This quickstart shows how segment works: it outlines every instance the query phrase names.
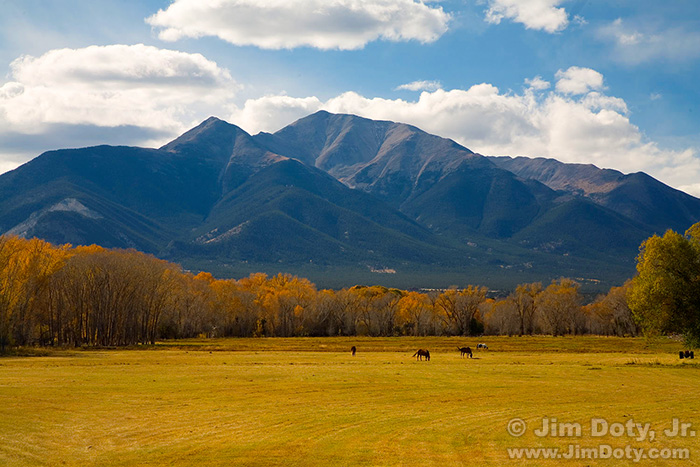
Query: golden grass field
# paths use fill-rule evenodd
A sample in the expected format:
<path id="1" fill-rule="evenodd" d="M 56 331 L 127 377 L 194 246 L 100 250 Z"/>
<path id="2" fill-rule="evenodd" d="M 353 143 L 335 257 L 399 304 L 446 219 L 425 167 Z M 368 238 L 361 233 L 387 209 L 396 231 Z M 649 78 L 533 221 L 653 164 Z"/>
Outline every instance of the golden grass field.
<path id="1" fill-rule="evenodd" d="M 632 465 L 628 459 L 510 460 L 507 448 L 556 447 L 566 451 L 570 443 L 589 448 L 603 444 L 616 448 L 688 448 L 690 460 L 642 460 L 638 465 L 695 465 L 700 463 L 700 360 L 678 360 L 678 341 L 591 337 L 519 337 L 431 338 L 323 338 L 199 340 L 167 342 L 145 349 L 115 350 L 55 350 L 36 356 L 0 357 L 0 466 L 137 466 L 152 465 L 187 466 L 273 465 L 320 466 L 384 465 L 388 466 L 607 465 Z M 610 423 L 648 423 L 658 435 L 653 442 L 622 436 L 591 437 L 590 418 L 604 418 Z M 584 426 L 581 438 L 537 437 L 533 431 L 547 417 Z M 663 430 L 671 427 L 674 418 L 698 428 L 698 436 L 664 436 Z M 517 416 L 529 424 L 524 436 L 516 438 L 507 433 L 508 421 Z M 432 361 L 420 363 L 410 357 L 417 348 L 430 348 Z M 461 359 L 456 346 L 471 345 L 475 359 Z M 475 351 L 477 341 L 489 344 L 488 351 Z M 352 344 L 359 348 L 356 357 L 349 355 Z"/>

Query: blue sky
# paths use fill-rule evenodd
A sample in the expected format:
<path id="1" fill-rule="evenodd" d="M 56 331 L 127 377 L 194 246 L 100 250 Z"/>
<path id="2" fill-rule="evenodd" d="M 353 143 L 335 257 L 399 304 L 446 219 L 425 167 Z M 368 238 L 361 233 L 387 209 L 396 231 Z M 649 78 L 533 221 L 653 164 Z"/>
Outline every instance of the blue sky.
<path id="1" fill-rule="evenodd" d="M 215 115 L 251 132 L 274 131 L 307 114 L 322 109 L 414 124 L 432 133 L 449 137 L 482 154 L 551 157 L 567 162 L 591 163 L 628 172 L 644 171 L 677 188 L 700 196 L 700 3 L 695 0 L 650 1 L 522 0 L 447 0 L 431 2 L 412 0 L 146 0 L 0 0 L 0 171 L 7 171 L 49 149 L 100 144 L 159 146 L 209 116 Z"/>

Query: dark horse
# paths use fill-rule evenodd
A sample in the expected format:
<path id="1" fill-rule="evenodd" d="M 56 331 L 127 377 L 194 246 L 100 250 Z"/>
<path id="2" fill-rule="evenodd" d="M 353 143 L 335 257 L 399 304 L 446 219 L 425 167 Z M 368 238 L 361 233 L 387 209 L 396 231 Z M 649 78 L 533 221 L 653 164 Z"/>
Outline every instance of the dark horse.
<path id="1" fill-rule="evenodd" d="M 461 357 L 463 358 L 465 354 L 469 356 L 469 358 L 473 358 L 473 356 L 472 351 L 470 347 L 462 347 L 457 349 L 461 352 Z"/>
<path id="2" fill-rule="evenodd" d="M 417 360 L 422 360 L 424 356 L 428 362 L 430 359 L 430 352 L 427 350 L 420 349 L 412 356 L 417 358 Z"/>
<path id="3" fill-rule="evenodd" d="M 357 350 L 355 346 L 352 346 L 351 349 L 352 356 L 355 356 L 356 352 L 356 350 Z"/>

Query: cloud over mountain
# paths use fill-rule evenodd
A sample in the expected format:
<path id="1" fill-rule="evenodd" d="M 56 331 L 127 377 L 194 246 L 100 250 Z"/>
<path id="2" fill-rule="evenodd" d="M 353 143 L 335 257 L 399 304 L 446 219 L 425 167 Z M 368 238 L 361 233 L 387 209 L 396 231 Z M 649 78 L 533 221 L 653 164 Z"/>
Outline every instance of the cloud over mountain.
<path id="1" fill-rule="evenodd" d="M 201 55 L 161 49 L 139 44 L 128 45 L 91 46 L 86 48 L 52 50 L 38 57 L 22 56 L 11 63 L 11 79 L 0 88 L 0 119 L 6 128 L 28 131 L 43 124 L 68 124 L 112 127 L 128 125 L 165 130 L 181 130 L 183 117 L 199 105 L 211 105 L 223 99 L 230 99 L 237 86 L 228 71 Z"/>
<path id="2" fill-rule="evenodd" d="M 321 109 L 337 113 L 351 113 L 369 118 L 406 122 L 420 127 L 432 133 L 451 138 L 482 154 L 493 155 L 527 155 L 533 157 L 551 157 L 567 162 L 592 163 L 602 167 L 614 167 L 625 172 L 645 171 L 673 185 L 697 194 L 692 185 L 700 176 L 700 160 L 692 148 L 681 151 L 667 150 L 648 140 L 630 120 L 625 100 L 603 93 L 603 76 L 595 70 L 573 67 L 558 73 L 555 89 L 549 91 L 540 77 L 527 81 L 528 86 L 520 93 L 504 92 L 489 83 L 476 84 L 468 89 L 438 90 L 421 93 L 417 101 L 366 97 L 354 92 L 347 92 L 324 101 L 314 96 L 297 99 L 289 96 L 270 96 L 249 100 L 230 117 L 248 131 L 275 131 L 286 123 L 277 119 L 275 108 L 282 108 L 287 121 Z"/>
<path id="3" fill-rule="evenodd" d="M 215 36 L 235 45 L 251 45 L 266 49 L 287 49 L 306 46 L 322 49 L 359 49 L 374 40 L 433 42 L 446 32 L 450 16 L 440 7 L 432 7 L 420 1 L 407 0 L 176 0 L 168 7 L 147 18 L 147 23 L 159 30 L 159 36 L 162 40 L 173 41 L 186 37 Z"/>
<path id="4" fill-rule="evenodd" d="M 648 140 L 632 122 L 626 102 L 605 92 L 603 74 L 589 68 L 573 67 L 557 72 L 552 86 L 541 75 L 526 81 L 521 91 L 503 91 L 488 83 L 476 84 L 466 89 L 441 90 L 432 82 L 412 82 L 400 88 L 422 90 L 417 100 L 366 97 L 355 92 L 344 92 L 333 97 L 268 95 L 238 103 L 234 100 L 239 86 L 228 70 L 201 55 L 162 49 L 138 44 L 52 50 L 38 57 L 22 56 L 12 62 L 9 80 L 0 87 L 0 129 L 3 169 L 8 169 L 46 149 L 65 146 L 63 134 L 77 134 L 71 128 L 80 130 L 82 144 L 121 142 L 156 147 L 198 119 L 211 115 L 225 116 L 249 131 L 276 131 L 294 120 L 317 110 L 354 114 L 366 117 L 411 123 L 439 135 L 451 138 L 479 152 L 489 155 L 520 155 L 551 157 L 567 162 L 593 163 L 603 167 L 614 167 L 626 172 L 645 171 L 674 186 L 699 195 L 700 161 L 695 149 L 667 150 Z M 23 146 L 12 141 L 28 140 L 29 135 L 40 135 L 43 146 Z"/>

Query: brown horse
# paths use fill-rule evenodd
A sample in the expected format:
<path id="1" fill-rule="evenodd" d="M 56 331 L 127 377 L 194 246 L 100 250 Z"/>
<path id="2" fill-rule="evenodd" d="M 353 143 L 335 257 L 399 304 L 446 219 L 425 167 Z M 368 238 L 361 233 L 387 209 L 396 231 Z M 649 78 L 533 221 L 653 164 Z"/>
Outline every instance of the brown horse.
<path id="1" fill-rule="evenodd" d="M 356 352 L 356 350 L 357 350 L 355 346 L 352 346 L 351 349 L 352 356 L 355 356 Z"/>
<path id="2" fill-rule="evenodd" d="M 427 350 L 420 349 L 411 357 L 416 357 L 418 361 L 420 359 L 421 361 L 425 356 L 426 360 L 426 361 L 430 361 L 430 352 Z"/>
<path id="3" fill-rule="evenodd" d="M 461 352 L 461 357 L 463 358 L 465 354 L 469 356 L 469 358 L 473 358 L 473 356 L 472 351 L 470 347 L 462 347 L 457 349 Z"/>

